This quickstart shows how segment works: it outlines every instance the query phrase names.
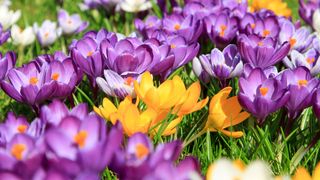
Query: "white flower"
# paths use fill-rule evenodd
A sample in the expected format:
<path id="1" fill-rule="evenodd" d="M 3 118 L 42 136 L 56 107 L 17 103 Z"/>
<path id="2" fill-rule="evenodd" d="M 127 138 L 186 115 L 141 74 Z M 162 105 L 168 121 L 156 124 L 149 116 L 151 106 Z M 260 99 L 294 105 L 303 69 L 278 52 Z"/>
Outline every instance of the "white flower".
<path id="1" fill-rule="evenodd" d="M 312 25 L 314 29 L 315 29 L 318 34 L 320 33 L 320 9 L 318 9 L 314 12 L 313 16 L 312 21 L 313 19 Z"/>
<path id="2" fill-rule="evenodd" d="M 57 28 L 57 23 L 49 20 L 45 20 L 39 28 L 37 23 L 34 24 L 34 31 L 36 34 L 38 40 L 42 47 L 46 47 L 54 43 L 61 34 L 62 32 L 61 28 Z"/>
<path id="3" fill-rule="evenodd" d="M 13 44 L 17 45 L 26 46 L 34 42 L 35 38 L 35 35 L 33 31 L 32 27 L 28 27 L 23 30 L 19 26 L 15 25 L 13 25 L 11 29 L 11 35 L 13 42 Z"/>
<path id="4" fill-rule="evenodd" d="M 11 1 L 9 0 L 0 0 L 0 6 L 10 6 L 11 5 Z"/>
<path id="5" fill-rule="evenodd" d="M 6 6 L 0 6 L 0 23 L 2 26 L 4 30 L 8 30 L 7 29 L 18 21 L 21 15 L 21 14 L 20 10 L 15 11 L 9 10 L 10 9 Z"/>
<path id="6" fill-rule="evenodd" d="M 246 167 L 245 166 L 241 161 L 235 161 L 233 162 L 229 160 L 225 159 L 220 159 L 209 167 L 206 178 L 208 180 L 222 179 L 225 180 L 232 180 L 236 179 L 241 180 L 257 180 L 255 179 L 264 180 L 269 180 L 273 179 L 271 170 L 270 169 L 264 162 L 260 161 L 255 161 L 250 164 Z"/>
<path id="7" fill-rule="evenodd" d="M 152 7 L 152 3 L 148 0 L 122 0 L 120 4 L 121 9 L 128 12 L 135 12 L 144 11 Z"/>

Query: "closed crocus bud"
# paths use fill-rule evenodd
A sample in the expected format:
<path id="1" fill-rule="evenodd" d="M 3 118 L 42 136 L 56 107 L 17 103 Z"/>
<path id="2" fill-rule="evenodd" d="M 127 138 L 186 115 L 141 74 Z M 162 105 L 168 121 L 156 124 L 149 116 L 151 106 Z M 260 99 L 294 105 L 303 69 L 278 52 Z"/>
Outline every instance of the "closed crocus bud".
<path id="1" fill-rule="evenodd" d="M 122 0 L 122 2 L 120 4 L 121 9 L 127 12 L 134 12 L 134 13 L 147 10 L 151 8 L 152 6 L 151 1 L 147 0 Z"/>
<path id="2" fill-rule="evenodd" d="M 69 15 L 69 13 L 63 9 L 59 11 L 58 16 L 58 21 L 59 25 L 62 29 L 63 34 L 68 35 L 76 34 L 82 31 L 87 28 L 88 24 L 88 22 L 86 22 L 82 21 L 80 16 L 78 15 L 80 14 L 75 14 Z"/>
<path id="3" fill-rule="evenodd" d="M 35 39 L 35 35 L 33 31 L 32 27 L 28 27 L 23 30 L 17 25 L 13 25 L 11 29 L 11 35 L 13 42 L 13 44 L 22 46 L 26 46 L 31 44 L 33 43 Z"/>
<path id="4" fill-rule="evenodd" d="M 46 47 L 49 46 L 54 43 L 61 34 L 62 32 L 61 28 L 59 28 L 57 27 L 57 23 L 49 20 L 45 20 L 39 28 L 38 23 L 34 24 L 34 30 L 36 34 L 38 40 L 42 47 Z"/>
<path id="5" fill-rule="evenodd" d="M 10 9 L 6 6 L 0 6 L 0 23 L 3 27 L 4 30 L 8 30 L 7 29 L 18 21 L 21 15 L 21 14 L 20 10 L 15 11 L 9 10 Z"/>
<path id="6" fill-rule="evenodd" d="M 198 58 L 196 57 L 195 57 L 192 62 L 192 68 L 194 73 L 202 82 L 207 83 L 210 81 L 210 77 L 208 73 L 205 71 L 204 70 Z"/>

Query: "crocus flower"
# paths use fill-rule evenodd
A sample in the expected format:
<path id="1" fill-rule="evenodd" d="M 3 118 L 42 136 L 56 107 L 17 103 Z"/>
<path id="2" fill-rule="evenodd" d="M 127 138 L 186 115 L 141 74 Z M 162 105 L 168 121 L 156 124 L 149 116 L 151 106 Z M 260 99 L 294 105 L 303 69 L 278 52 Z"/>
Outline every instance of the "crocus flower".
<path id="1" fill-rule="evenodd" d="M 228 87 L 223 89 L 211 99 L 210 105 L 209 108 L 209 115 L 205 126 L 203 130 L 203 132 L 210 131 L 214 131 L 212 132 L 218 131 L 228 136 L 238 138 L 244 135 L 242 131 L 238 131 L 232 132 L 224 129 L 235 125 L 236 125 L 242 122 L 247 119 L 250 115 L 249 113 L 245 112 L 241 112 L 242 109 L 238 101 L 237 96 L 232 96 L 234 97 L 228 98 L 228 96 L 233 88 L 229 87 Z"/>
<path id="2" fill-rule="evenodd" d="M 254 67 L 259 67 L 263 69 L 271 66 L 282 60 L 288 53 L 290 49 L 290 43 L 286 42 L 279 46 L 276 43 L 273 39 L 269 37 L 265 38 L 261 38 L 257 36 L 253 35 L 246 36 L 245 34 L 241 34 L 238 38 L 238 47 L 240 54 L 242 58 L 245 63 L 248 63 Z"/>
<path id="3" fill-rule="evenodd" d="M 61 34 L 62 32 L 61 28 L 57 28 L 57 23 L 49 20 L 45 20 L 40 27 L 39 27 L 37 23 L 34 24 L 34 31 L 38 40 L 42 47 L 46 47 L 49 46 L 54 43 Z"/>
<path id="4" fill-rule="evenodd" d="M 151 8 L 152 7 L 152 3 L 148 0 L 122 0 L 120 3 L 120 5 L 121 9 L 127 12 L 131 12 L 136 13 L 138 12 L 147 10 Z"/>
<path id="5" fill-rule="evenodd" d="M 62 33 L 66 35 L 69 35 L 76 34 L 86 29 L 89 24 L 88 22 L 83 22 L 78 14 L 69 15 L 69 13 L 63 9 L 58 12 L 58 21 L 59 25 L 62 29 Z"/>
<path id="6" fill-rule="evenodd" d="M 251 7 L 250 7 L 252 11 L 256 11 L 262 9 L 267 9 L 272 11 L 279 16 L 283 16 L 290 17 L 291 15 L 291 10 L 287 5 L 287 3 L 281 0 L 253 0 L 252 3 Z"/>
<path id="7" fill-rule="evenodd" d="M 309 173 L 304 167 L 301 167 L 297 168 L 297 169 L 294 174 L 292 178 L 292 180 L 315 180 L 320 178 L 320 164 L 319 162 L 313 171 L 312 176 Z"/>
<path id="8" fill-rule="evenodd" d="M 204 20 L 207 33 L 211 40 L 219 47 L 224 47 L 230 43 L 236 36 L 236 34 L 238 30 L 238 26 L 237 19 L 234 17 L 229 17 L 226 13 L 222 13 L 218 15 L 213 14 L 209 16 L 207 16 Z"/>
<path id="9" fill-rule="evenodd" d="M 319 35 L 320 32 L 320 22 L 319 24 L 320 16 L 320 9 L 318 9 L 314 12 L 312 20 L 312 25 L 315 30 Z"/>
<path id="10" fill-rule="evenodd" d="M 8 142 L 10 142 L 14 135 L 17 134 L 21 133 L 22 134 L 27 132 L 29 127 L 30 126 L 25 117 L 19 116 L 21 117 L 17 117 L 11 112 L 9 112 L 5 121 L 3 124 L 0 124 L 0 133 L 2 138 L 0 143 L 1 145 L 5 145 Z"/>
<path id="11" fill-rule="evenodd" d="M 38 63 L 34 61 L 24 65 L 19 68 L 11 69 L 8 74 L 8 81 L 3 81 L 1 84 L 2 88 L 9 96 L 18 101 L 26 103 L 35 107 L 47 100 L 54 98 L 64 98 L 70 95 L 74 89 L 78 81 L 78 75 L 76 70 L 70 59 L 69 59 L 62 62 L 58 61 L 54 61 L 48 64 L 44 64 L 40 67 Z"/>
<path id="12" fill-rule="evenodd" d="M 3 28 L 1 24 L 0 25 L 0 45 L 4 44 L 8 39 L 10 36 L 10 31 L 3 31 Z"/>
<path id="13" fill-rule="evenodd" d="M 160 144 L 154 148 L 151 141 L 144 134 L 138 133 L 128 139 L 127 145 L 125 149 L 117 153 L 113 162 L 111 165 L 110 169 L 117 173 L 119 179 L 187 179 L 201 179 L 199 171 L 199 165 L 196 158 L 188 157 L 181 161 L 176 165 L 174 163 L 177 159 L 182 149 L 182 145 L 180 141 L 175 141 L 168 143 L 164 144 Z"/>
<path id="14" fill-rule="evenodd" d="M 290 120 L 291 121 L 298 117 L 302 111 L 304 109 L 312 105 L 312 98 L 317 86 L 318 86 L 319 82 L 318 78 L 313 78 L 308 69 L 304 67 L 299 67 L 297 68 L 292 70 L 288 69 L 283 72 L 281 78 L 281 84 L 286 85 L 288 89 L 289 95 L 289 99 L 286 103 L 285 105 L 289 113 L 288 116 Z"/>
<path id="15" fill-rule="evenodd" d="M 320 91 L 318 88 L 314 94 L 313 101 L 313 110 L 317 118 L 320 119 Z"/>
<path id="16" fill-rule="evenodd" d="M 202 66 L 205 70 L 211 77 L 215 77 L 219 79 L 222 82 L 224 82 L 224 86 L 226 85 L 225 82 L 228 79 L 238 76 L 242 73 L 243 68 L 243 64 L 241 60 L 241 58 L 236 46 L 232 44 L 231 44 L 224 48 L 223 52 L 217 49 L 216 48 L 212 50 L 210 55 L 201 55 L 199 58 L 202 65 Z"/>
<path id="17" fill-rule="evenodd" d="M 95 79 L 103 74 L 104 64 L 103 58 L 101 56 L 99 49 L 99 44 L 93 39 L 89 37 L 86 37 L 82 39 L 78 41 L 77 41 L 74 47 L 71 51 L 71 56 L 73 60 L 82 71 L 87 75 L 88 75 L 93 86 L 96 84 Z"/>
<path id="18" fill-rule="evenodd" d="M 308 1 L 303 0 L 299 0 L 299 14 L 300 16 L 307 24 L 312 25 L 313 23 L 313 15 L 315 11 L 319 8 L 319 1 L 317 0 L 306 0 Z"/>
<path id="19" fill-rule="evenodd" d="M 2 53 L 0 53 L 0 80 L 4 80 L 6 78 L 7 74 L 10 69 L 14 68 L 14 67 L 16 63 L 16 57 L 15 53 L 10 51 L 11 52 L 7 52 L 3 57 Z"/>
<path id="20" fill-rule="evenodd" d="M 281 29 L 279 35 L 279 43 L 282 44 L 286 42 L 289 42 L 291 49 L 294 49 L 301 52 L 305 52 L 310 46 L 312 41 L 314 38 L 310 31 L 307 27 L 301 27 L 298 29 L 295 28 L 294 23 L 293 25 L 291 21 L 285 20 L 282 24 Z"/>
<path id="21" fill-rule="evenodd" d="M 249 112 L 256 117 L 259 124 L 262 124 L 267 116 L 272 113 L 280 109 L 288 101 L 289 95 L 286 89 L 286 86 L 281 85 L 280 81 L 272 77 L 268 77 L 260 68 L 257 68 L 252 70 L 250 74 L 246 77 L 241 77 L 239 80 L 239 85 L 240 89 L 238 97 L 241 105 Z"/>
<path id="22" fill-rule="evenodd" d="M 303 54 L 298 52 L 298 51 L 293 50 L 290 54 L 290 59 L 287 57 L 285 57 L 283 61 L 286 66 L 291 69 L 295 69 L 296 67 L 303 66 L 309 69 L 311 74 L 314 76 L 315 76 L 320 73 L 320 64 L 319 53 L 314 49 L 310 49 L 305 53 Z"/>
<path id="23" fill-rule="evenodd" d="M 35 39 L 35 35 L 33 31 L 32 27 L 27 27 L 23 30 L 17 25 L 13 25 L 11 29 L 11 35 L 13 42 L 13 44 L 22 46 L 24 47 L 33 43 Z"/>
<path id="24" fill-rule="evenodd" d="M 145 21 L 140 20 L 142 19 L 135 19 L 134 23 L 136 28 L 141 34 L 144 38 L 146 38 L 148 37 L 147 34 L 150 34 L 157 29 L 161 28 L 162 26 L 162 20 L 155 16 L 148 16 L 145 20 Z"/>
<path id="25" fill-rule="evenodd" d="M 122 77 L 115 72 L 111 70 L 104 70 L 104 78 L 98 77 L 96 80 L 97 83 L 100 88 L 101 89 L 108 95 L 114 97 L 118 97 L 122 99 L 129 95 L 132 97 L 135 97 L 133 83 L 135 79 L 131 77 L 125 78 Z"/>
<path id="26" fill-rule="evenodd" d="M 254 18 L 254 19 L 253 23 L 250 15 L 247 14 L 242 21 L 242 26 L 245 26 L 247 34 L 254 34 L 260 37 L 272 37 L 273 39 L 277 39 L 280 29 L 280 28 L 277 16 L 272 15 L 265 17 L 262 18 L 256 15 Z"/>
<path id="27" fill-rule="evenodd" d="M 206 176 L 206 179 L 210 180 L 219 179 L 230 180 L 235 179 L 244 180 L 257 179 L 266 180 L 273 179 L 272 172 L 270 168 L 265 162 L 258 160 L 252 162 L 247 166 L 240 160 L 236 160 L 232 162 L 232 161 L 223 158 L 216 161 L 216 162 L 209 166 Z"/>
<path id="28" fill-rule="evenodd" d="M 160 53 L 159 49 L 155 46 L 151 44 L 147 44 L 142 42 L 136 38 L 127 38 L 116 42 L 113 46 L 107 39 L 101 43 L 101 53 L 103 57 L 108 68 L 116 72 L 123 77 L 136 77 L 146 71 L 150 71 L 153 67 L 155 65 L 160 61 Z"/>
<path id="29" fill-rule="evenodd" d="M 10 10 L 8 6 L 0 6 L 0 23 L 2 26 L 4 30 L 10 29 L 9 28 L 9 27 L 16 23 L 19 19 L 21 15 L 21 14 L 20 10 L 14 11 Z"/>
<path id="30" fill-rule="evenodd" d="M 176 34 L 181 36 L 185 38 L 188 43 L 192 43 L 197 41 L 197 40 L 201 34 L 203 29 L 202 21 L 198 20 L 196 20 L 194 16 L 190 15 L 191 16 L 184 17 L 181 15 L 177 14 L 173 14 L 169 16 L 165 16 L 163 19 L 163 29 L 170 34 Z"/>
<path id="31" fill-rule="evenodd" d="M 202 66 L 202 65 L 200 61 L 197 57 L 195 57 L 192 62 L 192 66 L 193 72 L 199 79 L 201 82 L 205 83 L 209 83 L 210 79 L 210 75 L 206 72 Z"/>

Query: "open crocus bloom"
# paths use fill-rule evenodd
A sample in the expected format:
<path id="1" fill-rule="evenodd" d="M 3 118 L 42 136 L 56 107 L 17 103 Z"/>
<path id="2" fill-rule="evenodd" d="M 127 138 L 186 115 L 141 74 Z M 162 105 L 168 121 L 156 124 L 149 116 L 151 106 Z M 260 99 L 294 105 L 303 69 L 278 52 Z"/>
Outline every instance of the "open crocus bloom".
<path id="1" fill-rule="evenodd" d="M 78 14 L 69 15 L 69 13 L 63 9 L 58 12 L 58 21 L 59 25 L 62 29 L 63 34 L 69 35 L 78 33 L 82 31 L 87 28 L 88 24 L 88 22 L 83 22 L 81 19 L 80 15 Z"/>
<path id="2" fill-rule="evenodd" d="M 151 8 L 152 7 L 152 3 L 148 0 L 122 0 L 120 4 L 121 9 L 127 12 L 132 12 L 136 13 L 138 12 L 147 10 Z"/>
<path id="3" fill-rule="evenodd" d="M 292 176 L 292 180 L 316 180 L 320 179 L 320 163 L 318 163 L 314 170 L 312 174 L 312 177 L 309 173 L 305 168 L 301 167 L 298 168 L 295 173 L 293 177 Z"/>
<path id="4" fill-rule="evenodd" d="M 208 130 L 213 131 L 219 131 L 227 135 L 228 136 L 238 138 L 242 136 L 243 132 L 240 131 L 232 132 L 224 129 L 235 125 L 236 125 L 242 122 L 247 119 L 250 115 L 249 113 L 245 112 L 241 112 L 242 108 L 240 105 L 236 96 L 229 98 L 228 97 L 232 89 L 231 87 L 227 87 L 223 89 L 211 99 L 210 105 L 209 108 L 209 115 L 205 126 L 203 130 L 204 131 Z"/>
<path id="5" fill-rule="evenodd" d="M 58 28 L 56 22 L 53 22 L 49 20 L 45 20 L 39 28 L 37 23 L 34 24 L 34 27 L 33 27 L 37 38 L 42 47 L 46 47 L 52 45 L 60 36 L 62 32 L 61 28 Z"/>
<path id="6" fill-rule="evenodd" d="M 8 30 L 7 29 L 18 21 L 21 15 L 21 11 L 20 10 L 14 11 L 10 10 L 8 6 L 0 6 L 0 23 L 2 26 L 4 30 Z"/>
<path id="7" fill-rule="evenodd" d="M 270 168 L 262 161 L 257 160 L 251 163 L 246 167 L 244 163 L 240 160 L 231 161 L 226 159 L 220 159 L 217 161 L 209 166 L 206 176 L 206 179 L 209 180 L 221 179 L 226 180 L 232 180 L 236 179 L 243 180 L 249 180 L 253 179 L 266 180 L 272 179 L 272 172 Z"/>
<path id="8" fill-rule="evenodd" d="M 13 44 L 18 45 L 25 46 L 29 45 L 33 43 L 35 39 L 35 35 L 33 31 L 32 27 L 27 27 L 23 30 L 18 26 L 17 25 L 13 25 L 11 29 L 11 35 L 13 42 Z"/>
<path id="9" fill-rule="evenodd" d="M 10 51 L 8 52 L 4 55 L 3 56 L 1 52 L 0 55 L 0 80 L 4 80 L 6 78 L 7 74 L 8 73 L 10 69 L 14 68 L 14 67 L 16 63 L 16 56 L 14 52 Z"/>

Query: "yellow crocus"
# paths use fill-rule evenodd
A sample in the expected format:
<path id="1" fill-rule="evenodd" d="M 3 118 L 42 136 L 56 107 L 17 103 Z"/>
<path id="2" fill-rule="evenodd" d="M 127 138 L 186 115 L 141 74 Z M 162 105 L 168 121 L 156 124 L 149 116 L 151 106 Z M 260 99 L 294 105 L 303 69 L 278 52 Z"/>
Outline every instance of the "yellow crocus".
<path id="1" fill-rule="evenodd" d="M 169 112 L 170 111 L 165 111 L 157 112 L 152 108 L 148 108 L 144 111 L 140 111 L 136 104 L 133 104 L 130 96 L 128 96 L 122 102 L 121 101 L 117 109 L 115 106 L 108 98 L 104 98 L 101 106 L 97 107 L 93 107 L 94 111 L 100 116 L 114 124 L 118 121 L 120 121 L 124 129 L 124 133 L 130 136 L 138 132 L 145 133 L 145 134 L 149 133 L 153 136 L 159 131 L 160 127 L 159 123 L 165 119 Z M 179 117 L 169 122 L 161 134 L 164 136 L 170 135 L 176 132 L 176 127 L 181 121 L 183 117 Z M 152 128 L 153 132 L 149 132 Z"/>
<path id="2" fill-rule="evenodd" d="M 289 7 L 288 7 L 286 2 L 284 2 L 281 0 L 252 0 L 252 5 L 251 3 L 250 11 L 256 11 L 262 9 L 267 9 L 273 11 L 276 15 L 288 17 L 291 16 L 291 11 Z"/>
<path id="3" fill-rule="evenodd" d="M 231 87 L 227 87 L 223 89 L 217 94 L 212 98 L 209 107 L 209 115 L 205 126 L 204 131 L 208 130 L 211 131 L 219 131 L 225 134 L 225 135 L 237 138 L 243 136 L 243 132 L 241 131 L 231 132 L 227 130 L 225 130 L 225 128 L 236 125 L 242 122 L 247 119 L 250 115 L 249 113 L 245 112 L 241 112 L 242 108 L 239 103 L 238 100 L 237 96 L 232 96 L 234 97 L 228 98 L 228 97 L 232 89 Z"/>
<path id="4" fill-rule="evenodd" d="M 292 180 L 320 180 L 320 164 L 319 162 L 313 172 L 312 177 L 305 168 L 301 167 L 298 168 L 295 173 L 293 177 L 292 176 Z"/>
<path id="5" fill-rule="evenodd" d="M 151 74 L 148 72 L 146 72 L 142 75 L 141 80 L 139 84 L 136 80 L 134 83 L 134 88 L 137 95 L 147 106 L 156 110 L 170 109 L 176 105 L 181 99 L 186 91 L 185 85 L 184 84 L 180 77 L 176 76 L 171 80 L 167 80 L 160 85 L 159 87 L 155 87 L 153 83 L 153 79 Z"/>

